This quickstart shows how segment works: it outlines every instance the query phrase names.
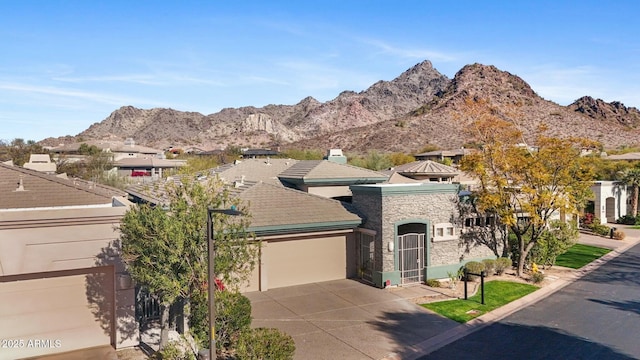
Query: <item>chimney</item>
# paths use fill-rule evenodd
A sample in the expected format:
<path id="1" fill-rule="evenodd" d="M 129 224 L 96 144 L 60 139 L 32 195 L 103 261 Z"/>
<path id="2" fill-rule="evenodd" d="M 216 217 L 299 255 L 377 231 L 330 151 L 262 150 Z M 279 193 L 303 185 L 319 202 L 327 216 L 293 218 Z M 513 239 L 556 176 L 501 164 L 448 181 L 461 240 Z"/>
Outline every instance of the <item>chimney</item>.
<path id="1" fill-rule="evenodd" d="M 347 158 L 343 154 L 342 150 L 340 149 L 329 149 L 326 156 L 325 155 L 324 160 L 326 160 L 337 163 L 342 164 L 346 164 L 347 162 Z"/>

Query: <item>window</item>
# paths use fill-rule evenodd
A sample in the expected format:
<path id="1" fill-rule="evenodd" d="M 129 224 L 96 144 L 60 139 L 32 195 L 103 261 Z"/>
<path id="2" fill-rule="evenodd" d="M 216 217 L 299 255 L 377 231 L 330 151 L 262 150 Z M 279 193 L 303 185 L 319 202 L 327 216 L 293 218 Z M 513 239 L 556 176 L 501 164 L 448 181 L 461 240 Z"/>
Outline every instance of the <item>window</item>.
<path id="1" fill-rule="evenodd" d="M 464 220 L 464 226 L 465 228 L 476 227 L 486 227 L 490 226 L 495 225 L 495 217 L 490 215 L 488 216 L 481 216 L 469 217 Z"/>
<path id="2" fill-rule="evenodd" d="M 455 227 L 452 223 L 437 223 L 439 224 L 434 224 L 433 229 L 433 234 L 432 241 L 441 241 L 452 240 L 457 239 Z"/>

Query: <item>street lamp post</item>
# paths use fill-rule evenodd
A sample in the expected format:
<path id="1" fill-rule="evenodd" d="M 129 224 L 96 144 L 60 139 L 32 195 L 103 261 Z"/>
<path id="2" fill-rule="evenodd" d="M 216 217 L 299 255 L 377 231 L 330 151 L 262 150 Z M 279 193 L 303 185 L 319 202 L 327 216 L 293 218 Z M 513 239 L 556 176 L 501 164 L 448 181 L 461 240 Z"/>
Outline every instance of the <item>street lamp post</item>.
<path id="1" fill-rule="evenodd" d="M 215 254 L 214 243 L 215 239 L 214 222 L 213 216 L 217 213 L 227 215 L 234 216 L 245 215 L 240 211 L 236 210 L 235 206 L 230 207 L 232 208 L 226 209 L 208 207 L 207 226 L 207 241 L 208 263 L 208 304 L 210 328 L 209 360 L 216 360 L 215 333 L 215 280 Z"/>

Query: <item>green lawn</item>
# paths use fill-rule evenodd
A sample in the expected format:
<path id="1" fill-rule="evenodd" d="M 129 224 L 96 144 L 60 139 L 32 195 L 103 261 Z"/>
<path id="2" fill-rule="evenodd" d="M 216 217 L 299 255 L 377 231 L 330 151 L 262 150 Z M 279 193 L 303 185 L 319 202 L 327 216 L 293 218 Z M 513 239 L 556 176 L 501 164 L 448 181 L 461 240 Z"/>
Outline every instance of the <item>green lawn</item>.
<path id="1" fill-rule="evenodd" d="M 578 269 L 591 262 L 601 257 L 612 250 L 609 249 L 580 244 L 575 244 L 565 253 L 557 257 L 555 265 L 577 269 Z"/>
<path id="2" fill-rule="evenodd" d="M 478 292 L 467 300 L 454 300 L 423 304 L 422 306 L 450 319 L 463 323 L 484 314 L 535 291 L 538 287 L 528 284 L 505 281 L 490 281 L 485 284 L 485 305 L 481 305 L 481 294 L 478 288 Z M 461 284 L 458 286 L 465 286 Z"/>

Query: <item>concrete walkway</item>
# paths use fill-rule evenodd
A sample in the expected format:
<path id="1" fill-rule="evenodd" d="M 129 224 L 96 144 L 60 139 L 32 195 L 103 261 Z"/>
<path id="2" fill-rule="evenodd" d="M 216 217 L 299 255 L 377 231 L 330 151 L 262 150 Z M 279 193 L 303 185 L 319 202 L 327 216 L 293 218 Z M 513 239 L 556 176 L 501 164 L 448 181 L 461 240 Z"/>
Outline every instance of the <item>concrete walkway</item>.
<path id="1" fill-rule="evenodd" d="M 422 285 L 382 290 L 353 280 L 339 280 L 275 289 L 264 292 L 252 292 L 246 294 L 252 302 L 253 327 L 274 327 L 280 329 L 293 337 L 296 344 L 295 359 L 380 359 L 394 353 L 402 352 L 406 348 L 456 327 L 458 323 L 434 314 L 415 304 L 411 299 L 439 295 L 426 286 Z"/>
<path id="2" fill-rule="evenodd" d="M 427 286 L 421 285 L 381 290 L 352 280 L 342 280 L 275 289 L 264 292 L 246 293 L 252 303 L 253 327 L 277 327 L 294 338 L 296 345 L 295 359 L 416 359 L 484 327 L 542 299 L 595 269 L 605 262 L 615 257 L 640 241 L 640 231 L 624 226 L 615 226 L 626 232 L 627 238 L 621 241 L 585 234 L 580 235 L 579 243 L 609 248 L 614 251 L 581 269 L 570 272 L 566 277 L 556 279 L 550 284 L 533 293 L 464 324 L 460 324 L 435 314 L 415 304 L 413 299 L 439 295 Z"/>

